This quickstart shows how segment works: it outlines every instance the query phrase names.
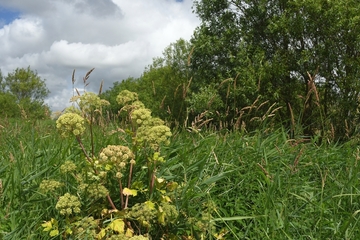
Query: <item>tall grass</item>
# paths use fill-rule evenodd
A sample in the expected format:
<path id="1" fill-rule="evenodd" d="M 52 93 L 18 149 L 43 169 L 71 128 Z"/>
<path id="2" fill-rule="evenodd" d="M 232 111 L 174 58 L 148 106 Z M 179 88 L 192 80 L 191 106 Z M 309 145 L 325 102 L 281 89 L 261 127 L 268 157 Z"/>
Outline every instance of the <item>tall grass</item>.
<path id="1" fill-rule="evenodd" d="M 357 146 L 350 143 L 339 145 L 318 145 L 314 142 L 302 142 L 301 139 L 289 140 L 287 134 L 281 129 L 270 132 L 257 131 L 252 133 L 226 132 L 219 133 L 210 131 L 198 132 L 178 131 L 173 137 L 170 145 L 161 149 L 167 160 L 159 174 L 168 180 L 172 180 L 180 183 L 175 204 L 180 213 L 178 221 L 169 231 L 173 232 L 174 239 L 178 239 L 182 236 L 191 236 L 195 239 L 354 239 L 360 238 L 359 221 L 359 167 L 360 152 Z M 81 151 L 74 140 L 60 138 L 55 128 L 55 122 L 24 122 L 1 120 L 0 136 L 0 239 L 50 239 L 40 225 L 51 218 L 62 219 L 55 207 L 57 198 L 40 193 L 37 188 L 43 179 L 59 179 L 57 168 L 66 160 L 83 161 Z M 117 144 L 123 141 L 116 136 L 100 131 L 95 131 L 95 153 L 108 144 Z"/>
<path id="2" fill-rule="evenodd" d="M 359 171 L 357 149 L 346 145 L 318 146 L 314 143 L 301 143 L 301 141 L 289 141 L 282 129 L 266 135 L 260 132 L 244 135 L 237 133 L 231 133 L 223 135 L 211 133 L 192 136 L 188 134 L 180 134 L 176 136 L 169 149 L 171 157 L 167 164 L 175 177 L 184 179 L 185 183 L 179 208 L 197 221 L 195 226 L 204 227 L 203 231 L 206 239 L 213 239 L 223 233 L 226 239 L 333 239 L 333 237 L 348 239 L 359 237 L 357 211 L 359 206 L 356 200 L 359 193 L 357 185 Z M 206 226 L 199 224 L 201 219 L 207 222 Z"/>

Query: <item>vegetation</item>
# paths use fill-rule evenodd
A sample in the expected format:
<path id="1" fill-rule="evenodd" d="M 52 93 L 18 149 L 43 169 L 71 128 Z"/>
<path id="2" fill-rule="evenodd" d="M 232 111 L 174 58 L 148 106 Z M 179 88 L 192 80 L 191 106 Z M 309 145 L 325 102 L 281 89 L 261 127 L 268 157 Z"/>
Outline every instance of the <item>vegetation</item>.
<path id="1" fill-rule="evenodd" d="M 339 1 L 305 0 L 298 1 L 290 0 L 253 1 L 215 0 L 196 0 L 194 4 L 194 11 L 201 20 L 201 24 L 195 31 L 189 44 L 180 40 L 170 45 L 164 52 L 163 57 L 155 59 L 140 78 L 115 84 L 113 90 L 109 90 L 108 95 L 118 94 L 117 88 L 125 88 L 136 92 L 147 101 L 152 103 L 150 107 L 154 114 L 167 120 L 182 124 L 186 118 L 191 122 L 197 115 L 207 111 L 207 115 L 216 126 L 222 123 L 229 128 L 243 115 L 241 110 L 256 101 L 269 103 L 280 107 L 277 121 L 293 136 L 313 136 L 319 134 L 325 138 L 331 133 L 338 140 L 348 140 L 352 135 L 357 133 L 359 96 L 359 48 L 358 39 L 360 38 L 358 10 L 360 6 L 358 1 L 348 0 Z"/>
<path id="2" fill-rule="evenodd" d="M 49 91 L 46 87 L 45 80 L 41 79 L 36 72 L 29 68 L 17 68 L 12 73 L 8 73 L 7 77 L 3 77 L 0 70 L 0 114 L 7 117 L 20 117 L 40 119 L 49 118 L 50 114 L 50 110 L 48 106 L 44 104 L 44 99 L 49 95 Z"/>
<path id="3" fill-rule="evenodd" d="M 42 100 L 48 95 L 44 82 L 30 69 L 18 69 L 4 78 L 0 77 L 0 106 L 5 115 L 0 120 L 0 240 L 13 239 L 354 239 L 360 238 L 358 197 L 359 193 L 360 155 L 358 127 L 359 85 L 359 18 L 356 13 L 360 6 L 357 1 L 290 0 L 253 1 L 199 0 L 194 2 L 194 10 L 202 21 L 189 43 L 181 39 L 166 48 L 162 57 L 155 58 L 139 78 L 129 78 L 121 82 L 116 82 L 112 88 L 98 95 L 89 91 L 71 98 L 73 106 L 66 109 L 57 120 L 29 121 L 26 114 L 32 105 L 36 109 L 34 117 L 41 117 L 45 106 Z M 84 87 L 88 84 L 91 69 L 84 78 Z M 15 110 L 18 105 L 24 110 L 22 116 Z"/>
<path id="4" fill-rule="evenodd" d="M 191 50 L 191 44 L 182 39 L 180 39 L 175 43 L 170 44 L 165 50 L 162 57 L 154 58 L 152 64 L 146 68 L 141 77 L 137 79 L 131 78 L 125 80 L 121 82 L 115 82 L 112 88 L 104 92 L 101 96 L 102 97 L 110 102 L 112 107 L 116 101 L 116 97 L 121 90 L 128 90 L 136 92 L 143 101 L 150 108 L 154 115 L 173 123 L 173 125 L 183 123 L 187 115 L 186 100 L 187 93 L 189 86 L 190 72 L 190 68 L 188 65 L 188 57 Z M 116 109 L 109 107 L 111 108 L 103 108 L 116 115 L 119 110 L 118 106 Z"/>
<path id="5" fill-rule="evenodd" d="M 290 127 L 293 115 L 303 127 L 303 134 L 312 136 L 316 131 L 324 134 L 333 127 L 337 139 L 344 139 L 346 134 L 352 134 L 356 128 L 357 111 L 359 95 L 359 47 L 358 43 L 360 22 L 357 11 L 360 6 L 359 1 L 347 0 L 342 1 L 302 0 L 298 1 L 290 0 L 281 1 L 277 0 L 264 1 L 228 0 L 197 0 L 194 4 L 195 11 L 201 20 L 201 25 L 197 28 L 191 41 L 194 46 L 194 51 L 192 55 L 192 65 L 194 70 L 194 79 L 202 86 L 212 83 L 217 87 L 222 100 L 229 102 L 230 110 L 230 119 L 236 117 L 236 108 L 242 108 L 259 96 L 264 100 L 268 100 L 272 103 L 277 102 L 282 108 L 280 112 L 281 120 L 285 126 Z M 231 79 L 228 90 L 226 85 L 220 88 L 221 82 L 227 78 Z M 227 108 L 221 107 L 222 112 Z"/>
<path id="6" fill-rule="evenodd" d="M 89 133 L 85 132 L 80 138 L 91 160 L 100 161 L 99 165 L 88 162 L 76 137 L 63 138 L 56 128 L 55 122 L 49 121 L 33 123 L 24 121 L 20 123 L 4 119 L 1 122 L 0 147 L 0 177 L 1 181 L 0 210 L 0 239 L 86 239 L 108 239 L 130 229 L 135 231 L 128 236 L 140 234 L 157 239 L 272 239 L 355 239 L 360 236 L 357 198 L 359 194 L 358 183 L 360 150 L 356 143 L 316 145 L 315 140 L 307 142 L 302 139 L 290 139 L 282 129 L 265 129 L 251 133 L 207 131 L 198 127 L 202 122 L 193 123 L 192 131 L 174 132 L 169 145 L 161 147 L 161 160 L 150 152 L 131 147 L 133 143 L 126 133 L 132 129 L 110 122 L 103 126 L 93 126 L 93 143 Z M 127 145 L 136 152 L 131 187 L 124 180 L 122 195 L 116 176 L 115 165 L 109 164 L 108 170 L 103 168 L 100 158 L 109 146 Z M 154 202 L 154 207 L 150 214 L 141 203 Z M 165 212 L 164 199 L 171 207 L 171 215 L 160 215 Z M 73 201 L 70 207 L 61 207 L 66 196 Z M 151 179 L 156 179 L 154 191 L 151 198 L 149 184 Z M 129 168 L 126 164 L 123 178 L 128 180 Z M 117 211 L 111 207 L 107 194 L 111 197 Z M 156 159 L 160 162 L 156 165 L 146 165 Z M 107 171 L 107 178 L 101 178 L 101 171 Z M 91 155 L 91 146 L 94 146 L 95 156 Z M 128 212 L 121 206 L 128 203 Z M 136 210 L 137 215 L 131 213 L 131 209 Z M 74 212 L 67 213 L 69 208 Z"/>

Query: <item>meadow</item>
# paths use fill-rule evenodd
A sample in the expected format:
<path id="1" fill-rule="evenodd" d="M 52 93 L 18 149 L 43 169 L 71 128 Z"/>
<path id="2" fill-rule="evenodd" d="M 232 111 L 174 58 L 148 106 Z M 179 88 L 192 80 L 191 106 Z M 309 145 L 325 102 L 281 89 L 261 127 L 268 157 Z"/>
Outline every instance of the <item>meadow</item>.
<path id="1" fill-rule="evenodd" d="M 155 222 L 142 233 L 149 238 L 157 239 L 355 239 L 360 236 L 359 223 L 359 184 L 360 156 L 359 147 L 353 142 L 317 145 L 315 141 L 303 141 L 303 139 L 289 139 L 284 130 L 279 129 L 268 132 L 258 131 L 250 133 L 226 131 L 218 132 L 205 130 L 199 131 L 189 131 L 183 130 L 173 131 L 169 145 L 161 147 L 161 154 L 165 160 L 155 173 L 169 182 L 176 182 L 179 186 L 172 194 L 172 202 L 178 213 L 166 226 Z M 39 190 L 39 186 L 44 179 L 62 179 L 65 184 L 59 193 L 71 192 L 76 193 L 74 179 L 64 178 L 59 175 L 59 168 L 67 160 L 72 160 L 80 167 L 85 160 L 81 149 L 74 138 L 63 138 L 57 130 L 55 121 L 33 121 L 1 119 L 0 126 L 0 239 L 77 239 L 63 232 L 69 218 L 61 215 L 55 205 L 60 196 L 52 192 L 46 194 Z M 116 131 L 119 127 L 114 123 L 109 124 L 104 128 L 94 128 L 94 151 L 98 152 L 109 144 L 121 144 L 128 140 Z M 43 224 L 51 219 L 55 219 L 59 234 L 50 237 Z M 82 205 L 81 214 L 89 217 L 92 211 L 96 212 L 94 205 L 101 203 L 97 202 L 87 202 Z M 95 214 L 104 226 L 112 221 L 108 219 Z M 92 144 L 84 140 L 84 145 Z"/>

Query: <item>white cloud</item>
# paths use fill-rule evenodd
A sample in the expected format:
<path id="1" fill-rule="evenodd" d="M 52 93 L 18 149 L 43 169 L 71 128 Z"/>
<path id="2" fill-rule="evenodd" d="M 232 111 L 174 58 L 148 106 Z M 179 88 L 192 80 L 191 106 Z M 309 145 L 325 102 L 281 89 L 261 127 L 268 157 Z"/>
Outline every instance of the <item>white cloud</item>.
<path id="1" fill-rule="evenodd" d="M 72 95 L 71 75 L 74 68 L 76 71 L 76 77 L 80 79 L 89 70 L 95 66 L 95 70 L 91 75 L 89 89 L 96 92 L 102 78 L 105 83 L 104 88 L 111 87 L 113 82 L 122 80 L 130 76 L 137 77 L 142 73 L 146 65 L 150 64 L 153 58 L 161 55 L 165 47 L 180 38 L 189 39 L 199 22 L 195 15 L 191 13 L 192 0 L 186 0 L 180 3 L 173 0 L 101 0 L 56 0 L 52 1 L 38 0 L 0 0 L 0 5 L 21 12 L 20 16 L 10 23 L 0 28 L 0 66 L 4 75 L 18 67 L 25 67 L 29 66 L 37 71 L 42 78 L 46 79 L 46 83 L 51 92 L 50 96 L 46 101 L 53 110 L 60 110 L 69 102 L 68 97 Z M 81 81 L 77 82 L 77 87 L 81 87 Z"/>

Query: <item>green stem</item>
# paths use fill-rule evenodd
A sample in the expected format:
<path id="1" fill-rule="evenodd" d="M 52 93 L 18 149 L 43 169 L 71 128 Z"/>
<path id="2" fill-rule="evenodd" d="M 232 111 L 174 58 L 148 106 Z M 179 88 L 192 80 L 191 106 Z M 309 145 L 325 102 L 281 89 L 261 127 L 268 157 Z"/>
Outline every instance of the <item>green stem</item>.
<path id="1" fill-rule="evenodd" d="M 91 159 L 87 153 L 85 149 L 79 136 L 76 136 L 76 138 L 82 150 L 86 157 L 87 161 L 91 164 L 93 163 Z M 115 210 L 117 209 L 112 200 L 109 194 L 107 196 L 108 201 L 113 209 Z M 93 167 L 93 171 L 94 169 L 95 174 L 98 174 L 98 172 L 94 165 Z"/>
<path id="2" fill-rule="evenodd" d="M 123 194 L 123 189 L 121 181 L 121 179 L 117 180 L 119 181 L 119 187 L 120 193 L 121 207 L 123 210 L 125 208 Z"/>
<path id="3" fill-rule="evenodd" d="M 128 185 L 129 190 L 131 187 L 131 181 L 133 168 L 133 164 L 131 163 L 129 172 Z M 124 208 L 126 209 L 128 204 L 129 195 L 126 196 L 125 204 Z"/>
<path id="4" fill-rule="evenodd" d="M 91 137 L 90 135 L 91 145 L 91 149 L 92 157 L 94 157 L 94 146 L 93 133 L 93 129 L 92 125 L 93 121 L 93 114 L 91 111 L 90 118 L 90 133 Z"/>
<path id="5" fill-rule="evenodd" d="M 76 140 L 77 140 L 83 152 L 86 157 L 86 158 L 88 161 L 88 162 L 92 164 L 92 160 L 91 159 L 87 153 L 79 136 L 76 136 Z M 95 168 L 94 170 L 96 171 Z"/>
<path id="6" fill-rule="evenodd" d="M 150 199 L 151 197 L 153 192 L 155 181 L 155 163 L 153 167 L 150 171 L 151 171 L 150 187 L 149 194 L 150 192 Z"/>
<path id="7" fill-rule="evenodd" d="M 107 196 L 108 201 L 113 209 L 114 210 L 116 210 L 117 209 L 112 200 L 109 194 Z"/>

